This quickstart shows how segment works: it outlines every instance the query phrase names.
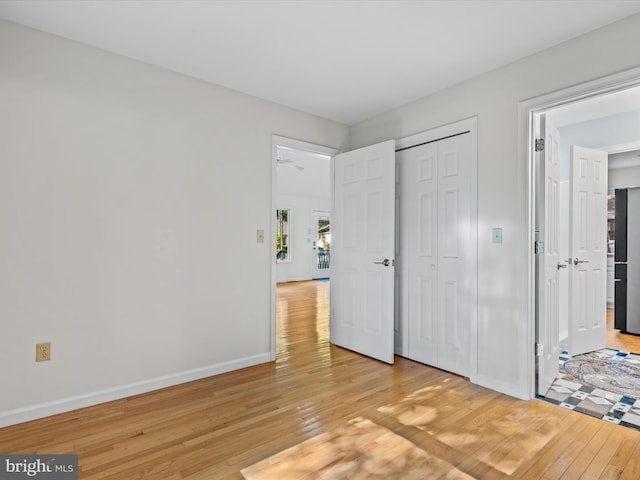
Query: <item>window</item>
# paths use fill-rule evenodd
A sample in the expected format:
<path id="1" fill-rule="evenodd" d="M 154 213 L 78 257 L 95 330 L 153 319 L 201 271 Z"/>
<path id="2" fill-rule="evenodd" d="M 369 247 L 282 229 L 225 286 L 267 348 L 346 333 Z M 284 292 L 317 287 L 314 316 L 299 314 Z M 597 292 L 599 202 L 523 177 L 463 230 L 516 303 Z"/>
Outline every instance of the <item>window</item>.
<path id="1" fill-rule="evenodd" d="M 277 263 L 290 262 L 289 237 L 290 229 L 289 231 L 290 217 L 290 209 L 276 209 L 276 259 Z"/>

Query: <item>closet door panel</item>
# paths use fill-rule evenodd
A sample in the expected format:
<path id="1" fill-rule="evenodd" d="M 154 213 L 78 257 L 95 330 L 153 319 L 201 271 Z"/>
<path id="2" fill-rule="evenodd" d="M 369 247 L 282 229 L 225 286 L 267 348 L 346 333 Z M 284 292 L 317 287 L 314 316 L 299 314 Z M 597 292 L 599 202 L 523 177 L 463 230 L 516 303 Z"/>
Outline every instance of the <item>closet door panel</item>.
<path id="1" fill-rule="evenodd" d="M 470 229 L 469 167 L 464 163 L 468 161 L 470 144 L 469 135 L 461 135 L 438 142 L 438 188 L 439 200 L 437 241 L 439 254 L 437 263 L 438 277 L 438 367 L 456 373 L 467 376 L 469 361 L 469 299 L 467 283 L 470 274 L 468 248 Z"/>
<path id="2" fill-rule="evenodd" d="M 437 202 L 437 147 L 433 145 L 425 145 L 420 147 L 406 150 L 398 154 L 401 170 L 401 211 L 402 227 L 401 232 L 404 257 L 401 266 L 408 294 L 406 311 L 407 315 L 408 357 L 426 364 L 436 365 L 437 361 L 437 247 Z"/>

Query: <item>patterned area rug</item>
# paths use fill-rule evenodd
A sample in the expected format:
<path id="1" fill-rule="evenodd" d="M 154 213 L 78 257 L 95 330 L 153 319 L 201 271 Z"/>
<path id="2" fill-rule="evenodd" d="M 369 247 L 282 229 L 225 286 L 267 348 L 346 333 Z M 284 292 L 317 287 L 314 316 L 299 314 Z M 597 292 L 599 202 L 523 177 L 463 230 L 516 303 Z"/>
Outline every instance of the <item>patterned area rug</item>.
<path id="1" fill-rule="evenodd" d="M 542 399 L 568 409 L 595 417 L 605 421 L 634 429 L 640 431 L 640 356 L 606 348 L 595 352 L 570 358 L 565 351 L 560 357 L 560 366 L 558 376 Z"/>
<path id="2" fill-rule="evenodd" d="M 570 377 L 581 383 L 619 394 L 636 398 L 640 398 L 640 356 L 611 350 L 602 350 L 573 357 L 562 365 L 560 370 Z"/>

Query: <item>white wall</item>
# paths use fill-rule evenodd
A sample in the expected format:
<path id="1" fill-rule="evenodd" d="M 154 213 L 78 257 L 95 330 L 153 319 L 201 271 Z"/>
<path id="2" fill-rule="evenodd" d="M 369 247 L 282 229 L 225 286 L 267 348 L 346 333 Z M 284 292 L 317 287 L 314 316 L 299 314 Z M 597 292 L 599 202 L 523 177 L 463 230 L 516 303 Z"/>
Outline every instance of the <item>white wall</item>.
<path id="1" fill-rule="evenodd" d="M 478 264 L 478 379 L 481 384 L 523 398 L 530 396 L 530 370 L 533 345 L 528 343 L 532 326 L 527 323 L 527 263 L 531 250 L 526 238 L 525 191 L 526 158 L 519 158 L 517 149 L 518 127 L 518 106 L 521 101 L 640 65 L 640 14 L 588 34 L 386 113 L 354 126 L 351 130 L 351 147 L 355 148 L 392 138 L 399 138 L 465 118 L 478 115 Z M 491 227 L 503 227 L 503 244 L 497 249 L 491 242 Z"/>
<path id="2" fill-rule="evenodd" d="M 619 145 L 636 144 L 640 141 L 640 110 L 631 111 L 565 126 L 557 128 L 560 134 L 560 180 L 569 180 L 571 173 L 571 146 L 575 145 L 589 148 L 600 149 Z"/>
<path id="3" fill-rule="evenodd" d="M 312 279 L 313 263 L 316 257 L 316 252 L 313 248 L 312 243 L 315 239 L 313 219 L 313 210 L 330 210 L 331 204 L 329 194 L 324 198 L 279 195 L 278 200 L 278 208 L 290 208 L 290 237 L 289 246 L 291 258 L 291 262 L 281 263 L 276 264 L 276 282 L 283 282 L 307 280 Z"/>
<path id="4" fill-rule="evenodd" d="M 11 423 L 268 360 L 270 340 L 271 242 L 256 244 L 256 229 L 265 229 L 265 239 L 271 238 L 272 133 L 342 149 L 348 144 L 348 127 L 187 77 L 0 20 L 0 267 L 0 379 L 0 425 Z M 52 361 L 35 364 L 35 343 L 52 341 Z"/>

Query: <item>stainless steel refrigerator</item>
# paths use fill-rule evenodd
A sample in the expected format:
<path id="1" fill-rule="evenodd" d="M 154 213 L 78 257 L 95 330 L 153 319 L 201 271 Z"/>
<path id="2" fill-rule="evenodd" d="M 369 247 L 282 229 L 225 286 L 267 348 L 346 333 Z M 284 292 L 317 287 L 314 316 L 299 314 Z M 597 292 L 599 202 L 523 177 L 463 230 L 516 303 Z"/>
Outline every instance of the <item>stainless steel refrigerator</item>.
<path id="1" fill-rule="evenodd" d="M 629 188 L 615 190 L 615 248 L 614 252 L 615 268 L 615 298 L 614 327 L 624 333 L 640 334 L 640 188 Z"/>

